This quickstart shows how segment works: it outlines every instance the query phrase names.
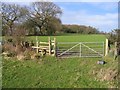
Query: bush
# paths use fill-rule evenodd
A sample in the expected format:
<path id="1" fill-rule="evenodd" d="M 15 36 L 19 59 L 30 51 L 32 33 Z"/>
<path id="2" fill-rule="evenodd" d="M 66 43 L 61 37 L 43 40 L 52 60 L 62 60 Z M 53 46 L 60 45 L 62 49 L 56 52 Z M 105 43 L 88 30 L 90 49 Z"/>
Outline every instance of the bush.
<path id="1" fill-rule="evenodd" d="M 28 49 L 26 49 L 24 53 L 25 58 L 23 59 L 28 60 L 32 59 L 31 58 L 31 56 L 30 52 L 32 52 Z"/>
<path id="2" fill-rule="evenodd" d="M 36 60 L 37 59 L 41 59 L 41 53 L 40 55 L 39 53 L 35 55 Z"/>
<path id="3" fill-rule="evenodd" d="M 24 54 L 23 53 L 19 53 L 17 56 L 17 59 L 20 60 L 24 60 L 25 58 Z"/>
<path id="4" fill-rule="evenodd" d="M 11 43 L 8 43 L 4 44 L 2 48 L 2 52 L 7 52 L 8 53 L 7 56 L 10 57 L 14 57 L 16 55 L 15 48 Z"/>
<path id="5" fill-rule="evenodd" d="M 8 57 L 12 57 L 16 56 L 16 53 L 14 52 L 8 52 L 8 56 L 7 54 Z"/>
<path id="6" fill-rule="evenodd" d="M 21 45 L 16 45 L 15 50 L 15 51 L 17 55 L 20 53 L 25 51 L 25 47 L 24 49 Z"/>

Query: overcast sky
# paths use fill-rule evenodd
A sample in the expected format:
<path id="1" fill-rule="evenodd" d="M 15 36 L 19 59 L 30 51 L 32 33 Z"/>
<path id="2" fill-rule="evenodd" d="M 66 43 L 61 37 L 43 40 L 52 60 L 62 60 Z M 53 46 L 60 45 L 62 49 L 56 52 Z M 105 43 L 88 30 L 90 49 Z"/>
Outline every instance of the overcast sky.
<path id="1" fill-rule="evenodd" d="M 52 0 L 60 7 L 61 7 L 61 8 L 63 12 L 62 16 L 60 17 L 62 21 L 63 24 L 76 24 L 83 25 L 92 26 L 98 29 L 99 29 L 99 31 L 109 32 L 114 29 L 118 28 L 118 3 L 117 1 L 119 0 L 84 0 L 84 3 L 83 0 L 69 0 L 63 1 L 59 0 L 60 1 L 58 2 L 57 2 L 58 0 Z M 26 0 L 28 1 L 22 0 L 19 2 L 16 0 L 8 0 L 12 2 L 17 2 L 17 4 L 25 5 L 29 5 L 31 1 L 34 1 L 32 0 Z M 94 2 L 95 1 L 97 2 Z"/>

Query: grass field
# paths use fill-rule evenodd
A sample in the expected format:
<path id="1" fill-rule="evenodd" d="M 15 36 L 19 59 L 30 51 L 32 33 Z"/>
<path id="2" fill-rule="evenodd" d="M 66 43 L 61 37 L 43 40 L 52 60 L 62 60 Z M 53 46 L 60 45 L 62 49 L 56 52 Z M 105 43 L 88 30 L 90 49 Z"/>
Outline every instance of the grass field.
<path id="1" fill-rule="evenodd" d="M 107 64 L 103 65 L 99 65 L 98 66 L 97 61 L 102 59 L 100 58 L 76 58 L 56 60 L 54 57 L 47 57 L 42 61 L 23 61 L 19 61 L 11 59 L 7 60 L 3 60 L 3 88 L 106 88 L 115 87 L 117 86 L 116 81 L 101 81 L 99 74 L 95 74 L 93 73 L 94 71 L 98 72 L 102 69 L 104 70 L 112 66 L 113 67 L 114 67 L 116 63 L 111 63 L 114 61 L 110 59 L 105 60 L 107 61 Z"/>
<path id="2" fill-rule="evenodd" d="M 117 61 L 115 61 L 114 62 L 113 57 L 97 58 L 75 58 L 63 59 L 59 59 L 54 57 L 46 56 L 42 61 L 40 60 L 35 60 L 19 61 L 14 58 L 11 58 L 7 60 L 3 58 L 3 77 L 2 75 L 3 81 L 3 88 L 104 88 L 117 87 L 117 81 L 115 80 L 105 81 L 100 78 L 104 75 L 99 74 L 99 71 L 109 69 L 109 68 L 112 69 L 112 68 L 117 69 Z M 96 41 L 98 42 L 105 41 L 105 36 L 103 35 L 70 35 L 66 36 L 55 36 L 57 38 L 57 41 L 62 42 L 77 42 L 81 41 L 86 42 L 92 42 Z M 98 65 L 97 62 L 99 60 L 103 60 L 103 59 L 108 63 L 104 65 Z M 46 36 L 41 36 L 37 38 L 42 41 L 47 41 L 48 37 Z M 35 40 L 35 38 L 36 37 L 32 36 L 27 38 L 29 38 L 29 40 Z M 54 36 L 51 36 L 53 38 Z"/>
<path id="3" fill-rule="evenodd" d="M 87 35 L 75 34 L 70 34 L 66 35 L 56 36 L 51 36 L 50 35 L 51 39 L 53 39 L 55 37 L 58 43 L 59 42 L 101 42 L 105 41 L 106 38 L 105 35 L 94 35 L 96 34 L 91 35 Z M 40 41 L 48 41 L 48 38 L 49 36 L 37 36 L 39 42 Z M 31 36 L 27 38 L 29 39 L 27 40 L 33 40 L 35 43 L 36 37 L 35 36 Z"/>

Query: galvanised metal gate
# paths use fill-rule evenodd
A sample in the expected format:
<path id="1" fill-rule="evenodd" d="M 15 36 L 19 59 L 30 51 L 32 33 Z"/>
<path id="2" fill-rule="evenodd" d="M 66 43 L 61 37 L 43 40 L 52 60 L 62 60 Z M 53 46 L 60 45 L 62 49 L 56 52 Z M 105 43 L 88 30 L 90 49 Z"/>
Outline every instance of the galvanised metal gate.
<path id="1" fill-rule="evenodd" d="M 57 45 L 57 57 L 69 58 L 70 57 L 103 57 L 104 55 L 104 42 L 58 42 Z"/>

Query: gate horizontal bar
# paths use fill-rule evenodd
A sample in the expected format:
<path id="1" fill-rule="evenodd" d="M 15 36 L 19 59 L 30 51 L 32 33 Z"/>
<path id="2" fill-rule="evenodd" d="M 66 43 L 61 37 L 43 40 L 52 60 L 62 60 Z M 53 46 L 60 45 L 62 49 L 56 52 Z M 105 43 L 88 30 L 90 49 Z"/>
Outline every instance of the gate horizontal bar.
<path id="1" fill-rule="evenodd" d="M 84 43 L 101 43 L 101 44 L 105 42 L 59 42 L 56 44 L 71 44 Z"/>

